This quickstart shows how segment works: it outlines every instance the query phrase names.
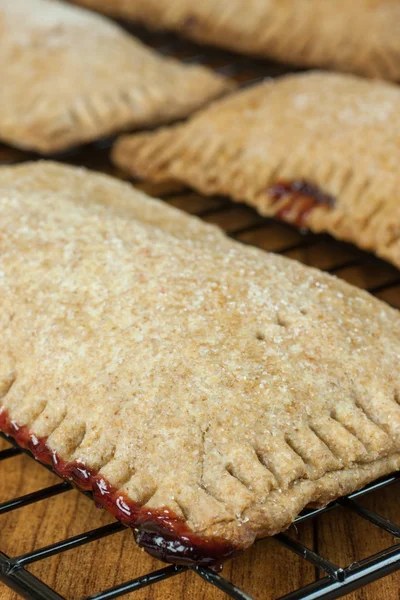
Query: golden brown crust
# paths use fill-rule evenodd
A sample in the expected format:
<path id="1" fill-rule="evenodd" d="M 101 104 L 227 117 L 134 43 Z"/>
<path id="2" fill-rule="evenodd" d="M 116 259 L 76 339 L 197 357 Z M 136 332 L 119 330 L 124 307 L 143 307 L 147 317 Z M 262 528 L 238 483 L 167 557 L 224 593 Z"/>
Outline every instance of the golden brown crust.
<path id="1" fill-rule="evenodd" d="M 140 194 L 128 185 L 101 175 L 52 163 L 38 163 L 0 169 L 0 397 L 0 411 L 47 442 L 63 461 L 78 460 L 100 474 L 129 499 L 153 510 L 170 507 L 197 535 L 222 538 L 242 548 L 258 537 L 285 528 L 309 501 L 324 503 L 400 467 L 400 377 L 398 373 L 400 313 L 344 282 L 293 261 L 229 241 L 218 230 Z"/>
<path id="2" fill-rule="evenodd" d="M 287 76 L 258 85 L 215 103 L 183 124 L 155 132 L 122 137 L 113 148 L 113 159 L 120 167 L 137 176 L 156 181 L 172 179 L 182 182 L 207 194 L 225 194 L 235 200 L 249 203 L 266 216 L 274 216 L 317 232 L 324 231 L 374 252 L 400 267 L 400 173 L 398 167 L 400 152 L 400 89 L 390 84 L 344 75 L 311 72 L 306 74 Z"/>
<path id="3" fill-rule="evenodd" d="M 400 6 L 397 0 L 260 0 L 227 0 L 216 2 L 212 0 L 145 0 L 74 0 L 80 4 L 119 17 L 127 18 L 153 28 L 163 28 L 177 31 L 194 40 L 258 56 L 267 57 L 297 65 L 328 68 L 396 81 L 400 81 Z"/>
<path id="4" fill-rule="evenodd" d="M 0 139 L 13 145 L 46 153 L 55 152 L 126 129 L 170 121 L 186 115 L 231 87 L 229 82 L 202 67 L 189 67 L 159 56 L 107 19 L 79 8 L 48 0 L 0 0 L 0 60 L 2 67 L 2 82 L 0 92 Z"/>

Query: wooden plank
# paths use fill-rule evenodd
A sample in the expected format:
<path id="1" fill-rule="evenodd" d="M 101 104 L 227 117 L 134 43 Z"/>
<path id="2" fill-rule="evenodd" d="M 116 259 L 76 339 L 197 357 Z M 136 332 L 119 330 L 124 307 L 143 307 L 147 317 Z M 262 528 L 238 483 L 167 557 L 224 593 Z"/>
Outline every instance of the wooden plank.
<path id="1" fill-rule="evenodd" d="M 335 511 L 326 514 L 321 517 L 316 525 L 318 543 L 317 546 L 318 552 L 340 566 L 346 566 L 376 553 L 400 541 L 377 527 L 345 509 L 340 509 L 341 514 Z M 400 523 L 399 495 L 400 489 L 400 484 L 396 484 L 391 487 L 365 497 L 360 500 L 361 504 L 394 522 Z M 348 596 L 349 600 L 400 600 L 400 571 Z"/>
<path id="2" fill-rule="evenodd" d="M 29 566 L 29 570 L 67 598 L 76 599 L 148 573 L 164 566 L 161 562 L 151 558 L 136 547 L 131 531 L 125 531 Z M 38 503 L 11 513 L 0 516 L 0 549 L 12 557 L 34 549 L 112 522 L 113 518 L 103 510 L 96 509 L 92 501 L 75 490 L 71 490 L 62 495 Z M 272 540 L 262 540 L 253 548 L 225 566 L 222 575 L 258 598 L 267 584 L 271 591 L 277 590 L 282 594 L 312 581 L 314 576 L 314 569 L 299 558 L 291 556 L 288 551 Z M 9 459 L 0 466 L 0 502 L 59 482 L 58 478 L 27 456 L 23 455 Z M 191 571 L 134 594 L 135 600 L 186 600 L 195 599 L 220 600 L 225 597 L 223 593 L 207 584 Z M 291 534 L 308 546 L 312 545 L 313 529 L 310 523 L 305 523 L 296 531 L 292 528 Z M 0 587 L 0 600 L 16 600 L 17 595 L 4 587 Z M 6 447 L 2 441 L 0 448 Z"/>

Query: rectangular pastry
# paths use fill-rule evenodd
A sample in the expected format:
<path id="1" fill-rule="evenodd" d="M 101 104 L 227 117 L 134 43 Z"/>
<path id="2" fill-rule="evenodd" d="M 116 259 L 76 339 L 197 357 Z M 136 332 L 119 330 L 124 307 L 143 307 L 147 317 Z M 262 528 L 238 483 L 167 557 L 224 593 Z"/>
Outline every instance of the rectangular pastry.
<path id="1" fill-rule="evenodd" d="M 324 504 L 400 467 L 400 313 L 342 281 L 291 260 L 232 242 L 217 229 L 156 201 L 113 179 L 79 169 L 45 162 L 0 169 L 0 428 L 80 488 L 93 490 L 96 501 L 133 528 L 137 542 L 152 554 L 172 562 L 209 564 L 251 545 L 256 538 L 284 530 L 307 503 Z"/>
<path id="2" fill-rule="evenodd" d="M 0 0 L 0 71 L 1 77 L 0 100 L 0 140 L 19 147 L 46 153 L 52 153 L 126 129 L 131 129 L 169 121 L 184 116 L 231 87 L 228 81 L 200 66 L 186 66 L 176 61 L 159 56 L 112 22 L 94 13 L 53 0 Z"/>
<path id="3" fill-rule="evenodd" d="M 200 2 L 192 0 L 74 0 L 79 4 L 119 17 L 133 20 L 151 28 L 174 30 L 194 40 L 255 56 L 270 58 L 300 66 L 323 67 L 396 81 L 400 81 L 400 3 L 396 0 L 251 0 L 204 0 Z"/>
<path id="4" fill-rule="evenodd" d="M 367 80 L 348 75 L 308 72 L 267 81 L 214 103 L 211 107 L 200 112 L 184 124 L 154 132 L 122 137 L 116 144 L 113 154 L 115 163 L 133 175 L 156 181 L 177 180 L 206 194 L 222 194 L 255 207 L 262 215 L 271 216 L 316 232 L 326 232 L 371 251 L 400 267 L 400 88 L 392 84 Z"/>

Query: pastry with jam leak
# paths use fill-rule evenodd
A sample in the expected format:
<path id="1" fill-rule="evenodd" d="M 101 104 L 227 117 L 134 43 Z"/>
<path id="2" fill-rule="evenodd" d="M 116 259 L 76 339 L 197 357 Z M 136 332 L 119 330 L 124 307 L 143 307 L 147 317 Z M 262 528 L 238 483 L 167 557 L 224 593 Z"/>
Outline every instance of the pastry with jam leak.
<path id="1" fill-rule="evenodd" d="M 279 205 L 276 210 L 275 217 L 284 221 L 291 223 L 300 228 L 307 228 L 307 218 L 314 208 L 319 207 L 323 207 L 327 209 L 331 209 L 335 206 L 335 201 L 334 197 L 324 192 L 316 185 L 308 181 L 299 179 L 291 181 L 280 181 L 275 183 L 267 189 L 267 194 Z"/>
<path id="2" fill-rule="evenodd" d="M 209 539 L 200 537 L 193 533 L 184 521 L 167 508 L 152 510 L 142 507 L 120 492 L 96 472 L 77 461 L 68 462 L 61 459 L 55 452 L 50 449 L 45 438 L 38 439 L 26 426 L 19 426 L 8 418 L 7 411 L 0 409 L 0 430 L 14 439 L 20 447 L 30 451 L 39 462 L 52 466 L 57 475 L 73 484 L 79 490 L 92 492 L 95 503 L 98 508 L 105 508 L 121 522 L 132 530 L 136 543 L 154 557 L 168 563 L 191 565 L 197 564 L 211 567 L 215 570 L 221 570 L 223 562 L 241 551 L 222 539 Z"/>
<path id="3" fill-rule="evenodd" d="M 285 530 L 308 503 L 322 505 L 400 467 L 400 421 L 398 359 L 400 352 L 400 314 L 374 297 L 334 277 L 293 260 L 232 241 L 218 229 L 140 193 L 128 184 L 82 169 L 45 161 L 0 168 L 0 428 L 79 489 L 92 492 L 97 503 L 134 531 L 138 543 L 152 555 L 173 563 L 215 565 L 252 545 L 256 539 Z M 317 204 L 307 216 L 307 225 L 317 216 L 332 217 L 338 206 L 327 209 L 328 198 L 315 188 L 318 178 L 289 184 L 290 195 L 298 194 Z M 282 184 L 268 200 L 277 211 L 289 188 Z M 266 183 L 259 175 L 259 191 L 265 197 Z"/>
<path id="4" fill-rule="evenodd" d="M 400 172 L 398 162 L 400 151 L 400 87 L 386 82 L 368 80 L 354 76 L 311 71 L 274 78 L 232 94 L 195 114 L 185 122 L 155 131 L 122 136 L 114 145 L 112 156 L 115 164 L 133 176 L 156 182 L 178 182 L 203 194 L 228 196 L 234 201 L 249 204 L 266 217 L 274 217 L 317 233 L 323 232 L 372 252 L 400 267 Z"/>

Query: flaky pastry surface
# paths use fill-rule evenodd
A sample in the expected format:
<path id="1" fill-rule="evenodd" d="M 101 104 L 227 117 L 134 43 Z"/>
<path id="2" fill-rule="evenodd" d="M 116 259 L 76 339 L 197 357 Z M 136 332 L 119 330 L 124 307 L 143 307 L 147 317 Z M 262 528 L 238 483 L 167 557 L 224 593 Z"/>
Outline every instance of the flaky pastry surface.
<path id="1" fill-rule="evenodd" d="M 104 176 L 49 162 L 0 169 L 0 406 L 16 424 L 26 425 L 37 438 L 43 437 L 62 460 L 76 460 L 95 470 L 132 500 L 151 509 L 170 508 L 200 536 L 222 538 L 239 547 L 249 546 L 256 537 L 282 530 L 309 501 L 322 504 L 400 467 L 400 412 L 399 398 L 400 314 L 373 297 L 333 277 L 290 260 L 229 241 L 218 230 L 144 196 L 128 186 Z"/>
<path id="2" fill-rule="evenodd" d="M 120 131 L 172 120 L 186 115 L 230 87 L 228 82 L 205 68 L 185 66 L 176 61 L 164 58 L 146 47 L 111 21 L 84 9 L 67 5 L 56 0 L 0 0 L 0 70 L 2 83 L 0 90 L 0 139 L 12 145 L 45 153 L 52 153 Z"/>
<path id="3" fill-rule="evenodd" d="M 249 203 L 265 216 L 273 216 L 316 232 L 326 232 L 371 251 L 400 267 L 400 172 L 398 166 L 400 151 L 400 89 L 392 84 L 364 79 L 348 75 L 309 72 L 297 75 L 289 75 L 262 83 L 217 102 L 195 115 L 186 123 L 154 132 L 122 137 L 117 143 L 113 153 L 114 161 L 129 173 L 153 181 L 178 180 L 206 194 L 224 194 L 235 200 Z"/>
<path id="4" fill-rule="evenodd" d="M 203 0 L 199 2 L 187 0 L 74 0 L 78 3 L 114 16 L 133 20 L 151 28 L 174 30 L 194 40 L 257 56 L 265 57 L 301 66 L 322 67 L 396 81 L 400 81 L 400 5 L 398 0 L 221 0 Z"/>

